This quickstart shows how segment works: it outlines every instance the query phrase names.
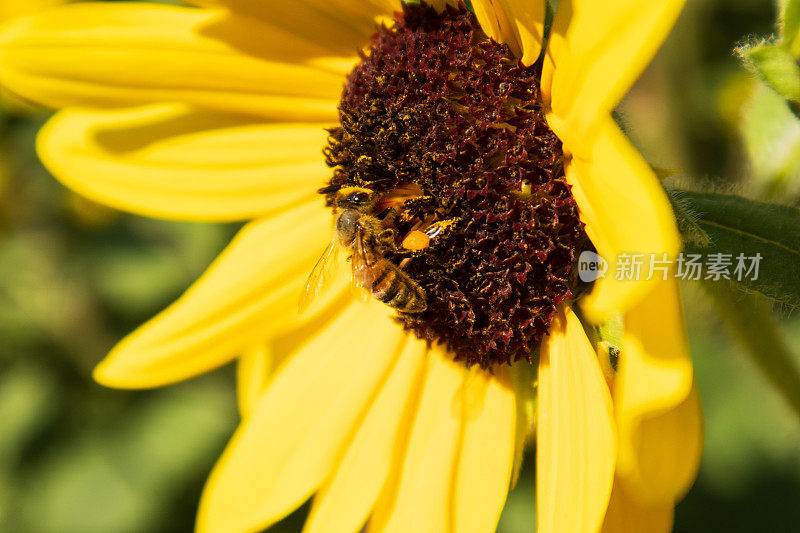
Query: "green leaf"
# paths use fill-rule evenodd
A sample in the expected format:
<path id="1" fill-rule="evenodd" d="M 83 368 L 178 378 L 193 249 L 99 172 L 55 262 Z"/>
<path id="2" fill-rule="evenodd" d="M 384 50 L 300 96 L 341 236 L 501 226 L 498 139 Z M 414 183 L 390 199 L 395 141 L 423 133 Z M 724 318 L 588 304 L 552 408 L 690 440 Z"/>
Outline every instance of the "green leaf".
<path id="1" fill-rule="evenodd" d="M 681 228 L 693 227 L 707 238 L 700 238 L 684 230 L 686 240 L 684 254 L 702 254 L 705 265 L 711 254 L 726 254 L 731 263 L 728 276 L 741 289 L 758 292 L 779 303 L 792 307 L 800 307 L 800 210 L 794 207 L 765 203 L 733 195 L 679 191 L 670 191 Z M 748 259 L 760 256 L 757 275 L 753 272 L 734 272 L 741 254 L 749 268 L 753 261 Z"/>
<path id="2" fill-rule="evenodd" d="M 800 54 L 800 0 L 786 0 L 783 5 L 780 22 L 780 32 L 783 42 L 788 44 L 792 55 L 796 57 Z"/>
<path id="3" fill-rule="evenodd" d="M 15 465 L 20 455 L 27 444 L 45 424 L 54 411 L 56 393 L 54 379 L 48 371 L 39 369 L 33 364 L 23 361 L 10 368 L 4 368 L 0 374 L 0 418 L 3 422 L 3 430 L 0 434 L 0 472 Z"/>
<path id="4" fill-rule="evenodd" d="M 790 109 L 785 99 L 770 88 L 758 81 L 754 81 L 753 92 L 742 114 L 741 133 L 751 164 L 752 178 L 765 189 L 781 196 L 800 192 L 800 146 L 800 122 Z"/>
<path id="5" fill-rule="evenodd" d="M 602 342 L 604 341 L 616 346 L 620 346 L 622 344 L 623 330 L 623 319 L 622 315 L 616 315 L 607 322 L 598 326 L 597 328 L 599 336 L 599 340 Z"/>
<path id="6" fill-rule="evenodd" d="M 223 383 L 211 376 L 196 381 L 146 395 L 143 401 L 135 403 L 115 422 L 82 426 L 68 437 L 59 440 L 49 453 L 36 463 L 14 490 L 13 531 L 45 533 L 132 533 L 156 531 L 175 503 L 210 467 L 233 426 L 236 417 L 233 403 Z"/>
<path id="7" fill-rule="evenodd" d="M 800 373 L 797 358 L 778 328 L 770 306 L 764 298 L 755 294 L 745 294 L 735 289 L 730 282 L 704 282 L 703 286 L 711 296 L 726 325 L 752 358 L 764 375 L 800 417 Z"/>
<path id="8" fill-rule="evenodd" d="M 502 533 L 529 533 L 537 530 L 536 504 L 535 483 L 534 455 L 531 453 L 526 456 L 525 464 L 518 483 L 510 490 L 499 520 L 497 532 Z"/>
<path id="9" fill-rule="evenodd" d="M 781 44 L 768 44 L 747 49 L 745 53 L 752 65 L 763 80 L 784 97 L 795 102 L 800 102 L 800 68 L 788 47 Z"/>

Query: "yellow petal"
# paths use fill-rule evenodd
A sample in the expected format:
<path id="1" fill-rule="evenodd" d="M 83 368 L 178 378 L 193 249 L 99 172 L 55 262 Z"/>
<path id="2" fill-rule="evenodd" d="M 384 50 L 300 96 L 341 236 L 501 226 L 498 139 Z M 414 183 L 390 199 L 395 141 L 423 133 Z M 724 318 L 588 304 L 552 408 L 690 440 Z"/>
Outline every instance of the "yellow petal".
<path id="1" fill-rule="evenodd" d="M 672 27 L 686 0 L 616 0 L 604 2 L 593 0 L 565 0 L 560 3 L 554 21 L 543 70 L 542 90 L 552 109 L 547 118 L 556 134 L 566 143 L 584 143 L 596 133 L 600 121 L 607 117 L 650 61 Z"/>
<path id="2" fill-rule="evenodd" d="M 539 533 L 583 533 L 597 531 L 602 523 L 612 486 L 616 449 L 612 412 L 611 398 L 594 351 L 577 316 L 568 308 L 564 308 L 551 323 L 551 332 L 542 345 L 539 367 L 539 384 L 537 426 L 537 502 Z"/>
<path id="3" fill-rule="evenodd" d="M 653 292 L 625 314 L 625 328 L 618 374 L 615 384 L 615 404 L 620 440 L 617 474 L 636 487 L 631 494 L 649 502 L 666 501 L 671 504 L 688 489 L 695 476 L 702 444 L 702 428 L 697 397 L 687 399 L 692 389 L 693 373 L 687 350 L 687 343 L 677 281 L 671 277 L 669 281 L 657 283 Z"/>
<path id="4" fill-rule="evenodd" d="M 206 7 L 223 7 L 235 13 L 255 18 L 292 35 L 300 36 L 343 56 L 353 56 L 355 51 L 366 45 L 376 28 L 376 20 L 384 20 L 401 9 L 400 0 L 272 0 L 268 3 L 249 0 L 196 0 L 192 3 Z"/>
<path id="5" fill-rule="evenodd" d="M 522 57 L 522 47 L 518 34 L 517 25 L 509 18 L 508 14 L 501 5 L 500 0 L 474 0 L 472 5 L 476 16 L 482 28 L 487 35 L 498 43 L 507 44 L 514 56 L 518 57 Z"/>
<path id="6" fill-rule="evenodd" d="M 305 526 L 304 533 L 351 533 L 360 529 L 366 521 L 393 467 L 402 460 L 406 435 L 417 399 L 418 391 L 427 353 L 426 343 L 415 339 L 409 339 L 402 354 L 398 358 L 388 380 L 375 400 L 331 478 L 317 495 Z"/>
<path id="7" fill-rule="evenodd" d="M 435 9 L 439 13 L 443 12 L 448 5 L 452 7 L 458 7 L 459 0 L 423 0 L 424 3 L 429 5 Z"/>
<path id="8" fill-rule="evenodd" d="M 336 120 L 336 106 L 344 81 L 341 70 L 328 70 L 329 64 L 322 61 L 318 67 L 312 65 L 314 60 L 333 55 L 325 49 L 284 32 L 273 31 L 253 19 L 234 17 L 223 12 L 163 5 L 127 3 L 85 3 L 65 6 L 13 21 L 0 30 L 0 82 L 21 96 L 54 108 L 71 107 L 131 106 L 165 102 L 185 103 L 222 111 L 255 114 L 277 119 Z"/>
<path id="9" fill-rule="evenodd" d="M 331 323 L 312 337 L 279 369 L 272 382 L 253 409 L 251 415 L 236 432 L 211 474 L 201 500 L 197 523 L 197 533 L 238 533 L 266 528 L 301 504 L 334 470 L 357 426 L 401 351 L 406 336 L 390 318 L 386 307 L 378 303 L 364 305 L 353 303 Z"/>
<path id="10" fill-rule="evenodd" d="M 499 368 L 493 374 L 473 368 L 465 381 L 463 395 L 463 435 L 456 473 L 453 498 L 454 533 L 483 533 L 495 531 L 509 488 L 515 455 L 516 433 L 516 401 L 514 391 L 510 382 L 507 369 Z"/>
<path id="11" fill-rule="evenodd" d="M 664 277 L 657 262 L 663 260 L 664 255 L 673 260 L 680 249 L 680 240 L 673 212 L 665 193 L 653 172 L 613 121 L 609 118 L 604 121 L 601 133 L 586 156 L 574 155 L 567 169 L 567 180 L 573 187 L 572 193 L 579 207 L 581 220 L 586 224 L 586 231 L 599 253 L 610 265 L 605 277 L 598 280 L 591 294 L 582 300 L 582 309 L 592 322 L 602 322 L 633 305 L 652 289 L 653 285 Z M 639 276 L 635 275 L 634 263 L 641 263 Z M 624 254 L 631 256 L 628 261 Z"/>
<path id="12" fill-rule="evenodd" d="M 409 436 L 405 456 L 387 486 L 369 524 L 368 531 L 386 533 L 441 533 L 452 530 L 451 497 L 461 438 L 462 424 L 461 395 L 467 372 L 463 364 L 453 362 L 452 357 L 438 346 L 431 353 L 419 403 Z"/>
<path id="13" fill-rule="evenodd" d="M 496 42 L 504 43 L 504 36 L 501 30 L 497 13 L 491 0 L 473 0 L 472 3 L 474 13 L 484 33 Z"/>
<path id="14" fill-rule="evenodd" d="M 273 366 L 272 348 L 266 343 L 260 343 L 247 349 L 238 359 L 236 371 L 237 397 L 240 415 L 242 419 L 246 419 L 264 391 L 272 374 Z"/>
<path id="15" fill-rule="evenodd" d="M 674 408 L 664 413 L 642 419 L 633 438 L 635 458 L 635 468 L 630 470 L 622 469 L 619 473 L 620 479 L 634 499 L 642 505 L 671 506 L 682 498 L 690 489 L 697 476 L 703 448 L 703 420 L 699 398 L 695 385 L 686 399 Z"/>
<path id="16" fill-rule="evenodd" d="M 5 21 L 10 19 L 39 11 L 64 3 L 64 0 L 26 0 L 22 2 L 12 0 L 0 2 L 0 21 Z"/>
<path id="17" fill-rule="evenodd" d="M 668 281 L 658 283 L 654 291 L 626 314 L 622 352 L 618 377 L 615 386 L 615 401 L 620 439 L 618 474 L 628 485 L 629 493 L 647 504 L 667 502 L 671 504 L 682 497 L 695 479 L 702 449 L 703 431 L 699 400 L 693 386 L 693 372 L 688 352 L 678 284 L 674 277 Z"/>
<path id="18" fill-rule="evenodd" d="M 484 32 L 497 42 L 508 44 L 514 54 L 521 58 L 524 65 L 532 65 L 540 55 L 544 32 L 545 7 L 544 0 L 473 0 L 472 4 L 477 18 Z"/>
<path id="19" fill-rule="evenodd" d="M 373 17 L 386 16 L 391 16 L 402 9 L 402 0 L 368 0 L 364 1 L 354 0 L 337 0 L 343 4 L 350 6 L 354 5 L 359 6 L 363 5 L 375 13 Z M 457 4 L 458 0 L 448 0 L 453 3 L 453 5 Z M 327 4 L 327 0 L 316 0 L 322 2 Z"/>
<path id="20" fill-rule="evenodd" d="M 446 4 L 445 0 L 424 0 L 424 3 L 429 5 L 441 13 L 444 9 Z"/>
<path id="21" fill-rule="evenodd" d="M 316 190 L 331 176 L 320 152 L 326 137 L 323 124 L 254 124 L 191 111 L 182 106 L 162 106 L 112 111 L 62 111 L 49 121 L 39 134 L 38 151 L 44 164 L 64 185 L 97 202 L 142 215 L 173 219 L 208 221 L 242 220 L 256 217 L 316 197 Z"/>
<path id="22" fill-rule="evenodd" d="M 678 282 L 671 274 L 669 280 L 655 283 L 651 293 L 625 314 L 622 353 L 620 360 L 618 378 L 616 382 L 615 398 L 619 411 L 633 417 L 664 412 L 676 406 L 686 398 L 692 388 L 693 372 L 689 355 Z"/>
<path id="23" fill-rule="evenodd" d="M 672 529 L 674 511 L 672 503 L 653 506 L 645 506 L 630 497 L 617 479 L 614 484 L 605 520 L 600 533 L 670 533 Z"/>
<path id="24" fill-rule="evenodd" d="M 345 279 L 337 280 L 338 284 L 320 298 L 319 305 L 311 308 L 302 316 L 297 315 L 297 303 L 308 274 L 330 237 L 330 213 L 316 200 L 276 215 L 247 225 L 197 282 L 176 302 L 120 342 L 95 371 L 95 379 L 108 386 L 127 388 L 154 387 L 188 378 L 226 363 L 249 347 L 289 328 L 312 319 L 347 293 Z"/>

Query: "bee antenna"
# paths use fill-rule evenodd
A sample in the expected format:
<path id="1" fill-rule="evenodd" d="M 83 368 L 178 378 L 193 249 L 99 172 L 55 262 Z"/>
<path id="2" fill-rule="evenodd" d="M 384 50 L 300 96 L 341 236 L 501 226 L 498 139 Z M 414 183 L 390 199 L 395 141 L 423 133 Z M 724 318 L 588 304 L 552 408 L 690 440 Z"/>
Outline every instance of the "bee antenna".
<path id="1" fill-rule="evenodd" d="M 338 191 L 341 187 L 338 185 L 329 184 L 331 185 L 329 185 L 321 188 L 317 190 L 317 193 L 324 195 L 327 195 Z"/>

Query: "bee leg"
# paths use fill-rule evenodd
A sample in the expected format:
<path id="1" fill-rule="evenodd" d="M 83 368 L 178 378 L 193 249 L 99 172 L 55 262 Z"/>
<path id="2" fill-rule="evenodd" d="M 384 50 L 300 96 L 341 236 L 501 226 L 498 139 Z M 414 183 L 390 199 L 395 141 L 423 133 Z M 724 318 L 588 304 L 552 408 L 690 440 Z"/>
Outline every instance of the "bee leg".
<path id="1" fill-rule="evenodd" d="M 378 244 L 383 247 L 387 248 L 393 251 L 397 251 L 398 247 L 396 241 L 396 231 L 392 228 L 388 228 L 378 233 L 377 238 Z"/>

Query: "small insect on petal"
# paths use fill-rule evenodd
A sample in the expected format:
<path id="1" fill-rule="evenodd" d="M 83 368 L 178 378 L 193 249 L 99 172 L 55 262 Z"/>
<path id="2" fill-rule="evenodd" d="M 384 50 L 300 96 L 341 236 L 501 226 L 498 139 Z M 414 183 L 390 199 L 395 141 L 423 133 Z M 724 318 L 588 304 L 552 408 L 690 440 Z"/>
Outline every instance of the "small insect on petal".
<path id="1" fill-rule="evenodd" d="M 598 343 L 597 347 L 598 353 L 598 358 L 600 365 L 609 387 L 612 387 L 615 379 L 621 353 L 620 348 L 617 346 L 605 340 Z"/>
<path id="2" fill-rule="evenodd" d="M 422 250 L 428 247 L 430 243 L 431 237 L 423 231 L 415 230 L 411 230 L 405 237 L 402 242 L 402 247 L 409 250 L 416 251 Z"/>

